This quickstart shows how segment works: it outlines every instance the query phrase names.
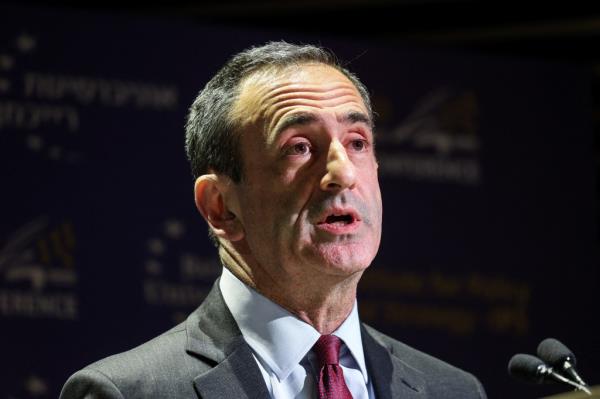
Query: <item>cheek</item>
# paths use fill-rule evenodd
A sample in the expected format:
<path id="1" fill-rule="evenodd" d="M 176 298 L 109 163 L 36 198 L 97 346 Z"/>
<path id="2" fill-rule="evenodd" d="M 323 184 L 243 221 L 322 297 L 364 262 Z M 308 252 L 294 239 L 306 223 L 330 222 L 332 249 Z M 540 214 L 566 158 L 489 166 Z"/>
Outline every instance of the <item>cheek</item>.
<path id="1" fill-rule="evenodd" d="M 367 183 L 365 186 L 366 193 L 368 201 L 369 212 L 373 227 L 373 229 L 379 237 L 381 236 L 382 220 L 382 214 L 383 210 L 382 203 L 382 199 L 378 179 L 376 173 L 369 175 L 366 179 Z"/>
<path id="2" fill-rule="evenodd" d="M 297 207 L 299 195 L 295 191 L 274 190 L 273 187 L 265 187 L 264 184 L 257 189 L 242 199 L 241 206 L 243 214 L 243 223 L 248 234 L 257 237 L 261 237 L 262 241 L 269 241 L 272 243 L 280 237 L 289 238 L 287 231 L 297 218 L 298 212 Z M 280 189 L 282 185 L 278 185 Z"/>
<path id="3" fill-rule="evenodd" d="M 378 177 L 377 170 L 368 170 L 363 174 L 361 176 L 361 181 L 364 182 L 364 186 L 367 191 L 370 198 L 372 198 L 373 205 L 377 205 L 378 208 L 381 208 L 381 195 Z"/>
<path id="4" fill-rule="evenodd" d="M 311 197 L 320 180 L 319 174 L 313 170 L 306 168 L 289 168 L 281 173 L 272 181 L 277 181 L 278 189 L 275 195 L 280 202 L 280 205 L 286 210 L 287 214 L 291 216 L 295 214 L 297 215 L 305 209 L 308 201 Z"/>

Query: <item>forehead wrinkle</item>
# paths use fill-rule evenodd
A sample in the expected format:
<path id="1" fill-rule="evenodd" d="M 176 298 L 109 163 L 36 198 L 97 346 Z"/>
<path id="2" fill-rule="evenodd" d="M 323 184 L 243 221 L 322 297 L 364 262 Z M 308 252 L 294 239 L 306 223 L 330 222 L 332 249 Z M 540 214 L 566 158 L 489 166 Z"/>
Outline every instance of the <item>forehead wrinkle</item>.
<path id="1" fill-rule="evenodd" d="M 362 121 L 362 117 L 352 117 L 358 115 L 364 115 L 362 107 L 362 103 L 355 100 L 355 96 L 345 96 L 342 98 L 334 98 L 326 102 L 322 101 L 315 102 L 300 99 L 290 100 L 283 102 L 274 110 L 264 119 L 270 121 L 265 126 L 265 134 L 269 137 L 269 132 L 273 132 L 271 140 L 275 138 L 286 128 L 293 124 L 287 122 L 287 117 L 281 116 L 296 107 L 306 107 L 321 110 L 328 108 L 334 108 L 343 105 L 347 105 L 351 107 L 355 107 L 359 110 L 350 110 L 344 113 L 341 118 L 336 114 L 336 119 L 345 123 L 354 123 L 354 121 Z M 290 118 L 294 118 L 295 115 L 312 115 L 311 121 L 308 120 L 303 123 L 304 125 L 322 120 L 321 116 L 306 109 L 302 109 L 297 112 L 290 115 Z M 370 119 L 365 116 L 368 121 Z"/>
<path id="2" fill-rule="evenodd" d="M 338 89 L 332 90 L 318 92 L 314 91 L 292 91 L 276 95 L 265 99 L 264 103 L 266 107 L 270 107 L 281 102 L 296 99 L 302 99 L 320 101 L 328 101 L 333 99 L 352 96 L 357 96 L 354 91 L 347 89 Z"/>
<path id="3" fill-rule="evenodd" d="M 337 96 L 326 100 L 317 100 L 301 98 L 293 98 L 274 104 L 265 115 L 266 116 L 275 115 L 280 109 L 287 108 L 294 106 L 305 106 L 320 109 L 331 108 L 335 108 L 348 103 L 349 106 L 355 105 L 362 110 L 362 103 L 355 100 L 355 97 L 350 95 L 346 95 L 341 97 Z"/>
<path id="4" fill-rule="evenodd" d="M 300 79 L 293 79 L 295 75 L 274 76 L 266 71 L 261 71 L 248 76 L 240 82 L 238 99 L 245 97 L 253 92 L 255 102 L 261 103 L 270 102 L 269 100 L 286 93 L 310 96 L 310 93 L 331 93 L 337 90 L 347 90 L 355 94 L 360 96 L 356 88 L 345 76 L 341 75 L 339 81 L 313 84 L 313 83 L 304 82 Z"/>
<path id="5" fill-rule="evenodd" d="M 255 81 L 248 79 L 243 83 L 235 106 L 232 113 L 233 115 L 246 123 L 257 122 L 261 119 L 267 119 L 273 112 L 273 106 L 277 105 L 276 109 L 284 106 L 291 105 L 290 100 L 306 100 L 325 101 L 333 98 L 345 96 L 351 96 L 356 93 L 351 86 L 344 87 L 344 85 L 308 85 L 288 82 L 268 84 L 261 81 Z"/>
<path id="6" fill-rule="evenodd" d="M 286 107 L 276 112 L 270 125 L 265 127 L 264 133 L 268 142 L 274 141 L 282 132 L 291 127 L 306 125 L 323 121 L 323 117 L 318 113 L 311 112 L 310 110 L 301 110 L 285 116 L 280 115 L 288 112 L 290 107 Z M 372 122 L 364 111 L 351 110 L 342 114 L 336 113 L 335 117 L 338 122 L 347 125 L 352 125 L 358 123 L 364 123 L 370 130 L 373 127 Z M 361 104 L 356 104 L 358 108 Z M 274 132 L 271 134 L 268 132 Z"/>
<path id="7" fill-rule="evenodd" d="M 291 81 L 293 82 L 284 82 L 275 86 L 270 88 L 270 93 L 269 97 L 276 97 L 283 94 L 294 93 L 323 93 L 338 90 L 348 90 L 357 94 L 359 93 L 351 82 L 342 82 L 344 81 L 330 83 L 318 84 L 300 83 Z"/>
<path id="8" fill-rule="evenodd" d="M 338 73 L 329 82 L 324 79 L 310 82 L 311 73 L 307 72 L 309 81 L 304 80 L 307 76 L 302 69 L 306 66 L 330 68 L 329 66 L 318 64 L 307 64 L 285 70 L 263 70 L 246 77 L 240 84 L 240 90 L 234 114 L 237 120 L 257 125 L 262 124 L 263 137 L 269 142 L 278 136 L 271 134 L 276 126 L 280 116 L 295 106 L 315 108 L 319 109 L 339 106 L 347 102 L 351 108 L 355 106 L 360 113 L 366 113 L 364 101 L 355 85 L 345 76 L 333 68 L 333 73 Z M 278 129 L 278 133 L 284 129 Z"/>
<path id="9" fill-rule="evenodd" d="M 311 98 L 327 98 L 338 95 L 349 94 L 360 96 L 357 90 L 351 82 L 337 82 L 321 84 L 302 83 L 292 82 L 283 82 L 265 90 L 269 92 L 264 97 L 264 101 L 269 103 L 295 96 Z"/>

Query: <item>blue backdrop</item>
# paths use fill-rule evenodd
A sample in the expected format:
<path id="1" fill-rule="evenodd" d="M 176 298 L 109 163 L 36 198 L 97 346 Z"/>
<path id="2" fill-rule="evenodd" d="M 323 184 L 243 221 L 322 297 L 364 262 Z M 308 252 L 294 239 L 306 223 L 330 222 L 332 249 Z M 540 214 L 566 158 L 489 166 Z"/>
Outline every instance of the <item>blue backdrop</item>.
<path id="1" fill-rule="evenodd" d="M 214 249 L 206 237 L 206 227 L 192 201 L 193 182 L 183 151 L 185 113 L 200 88 L 235 51 L 270 40 L 319 43 L 334 50 L 370 88 L 378 115 L 377 136 L 384 209 L 384 232 L 380 253 L 360 284 L 359 301 L 362 319 L 398 339 L 477 374 L 492 397 L 524 398 L 563 391 L 560 387 L 527 387 L 508 379 L 505 364 L 514 352 L 533 352 L 539 340 L 551 335 L 564 341 L 579 355 L 580 369 L 592 382 L 600 383 L 598 328 L 595 306 L 599 285 L 594 208 L 594 183 L 588 71 L 532 60 L 488 57 L 275 32 L 262 32 L 144 19 L 0 8 L 0 204 L 0 350 L 2 361 L 0 392 L 7 398 L 55 398 L 68 375 L 94 360 L 139 344 L 178 323 L 199 304 L 220 272 Z"/>

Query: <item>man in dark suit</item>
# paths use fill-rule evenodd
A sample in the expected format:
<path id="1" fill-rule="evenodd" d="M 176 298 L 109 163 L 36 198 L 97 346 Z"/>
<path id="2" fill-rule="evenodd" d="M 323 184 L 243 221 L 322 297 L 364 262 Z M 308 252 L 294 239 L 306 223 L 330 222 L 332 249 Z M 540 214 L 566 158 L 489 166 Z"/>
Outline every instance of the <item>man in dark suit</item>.
<path id="1" fill-rule="evenodd" d="M 339 65 L 331 54 L 315 46 L 300 46 L 279 42 L 246 50 L 232 58 L 203 89 L 191 107 L 187 126 L 186 147 L 195 178 L 195 204 L 208 223 L 225 269 L 203 304 L 182 324 L 133 350 L 96 362 L 73 375 L 64 386 L 61 398 L 156 398 L 179 397 L 224 398 L 485 398 L 485 392 L 475 377 L 394 340 L 359 322 L 356 301 L 356 286 L 378 251 L 381 233 L 382 209 L 374 147 L 372 113 L 368 92 L 357 77 Z"/>

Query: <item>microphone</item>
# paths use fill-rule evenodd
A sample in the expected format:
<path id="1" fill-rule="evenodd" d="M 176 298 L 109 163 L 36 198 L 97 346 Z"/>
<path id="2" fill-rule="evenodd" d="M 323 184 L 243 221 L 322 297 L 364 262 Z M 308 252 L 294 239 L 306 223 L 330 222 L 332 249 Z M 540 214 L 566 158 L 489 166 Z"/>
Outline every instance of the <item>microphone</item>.
<path id="1" fill-rule="evenodd" d="M 587 385 L 578 374 L 575 367 L 576 365 L 576 359 L 573 353 L 563 344 L 559 341 L 553 338 L 546 338 L 537 346 L 537 353 L 540 358 L 547 363 L 564 374 L 572 380 L 584 386 L 588 386 Z"/>
<path id="2" fill-rule="evenodd" d="M 591 394 L 588 388 L 580 383 L 569 380 L 549 367 L 540 359 L 534 356 L 526 354 L 516 354 L 509 360 L 508 370 L 509 374 L 514 377 L 523 381 L 541 384 L 553 381 L 569 385 L 574 388 L 585 392 Z"/>

